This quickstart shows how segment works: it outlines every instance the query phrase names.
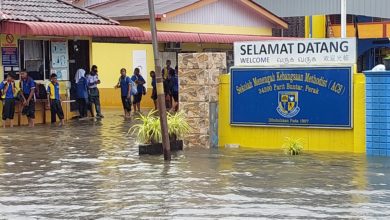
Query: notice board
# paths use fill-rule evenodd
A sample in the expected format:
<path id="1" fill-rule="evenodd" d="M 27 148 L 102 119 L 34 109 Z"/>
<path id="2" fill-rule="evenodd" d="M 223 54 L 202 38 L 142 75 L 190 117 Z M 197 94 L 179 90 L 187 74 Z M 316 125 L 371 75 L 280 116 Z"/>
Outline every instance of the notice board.
<path id="1" fill-rule="evenodd" d="M 352 67 L 295 67 L 291 68 L 231 68 L 231 110 L 230 121 L 232 125 L 241 126 L 279 126 L 337 128 L 352 128 Z"/>
<path id="2" fill-rule="evenodd" d="M 57 41 L 52 41 L 51 44 L 51 50 L 52 60 L 51 64 L 52 72 L 57 74 L 57 79 L 60 80 L 69 80 L 69 65 L 68 46 L 67 41 L 63 40 L 59 40 Z"/>

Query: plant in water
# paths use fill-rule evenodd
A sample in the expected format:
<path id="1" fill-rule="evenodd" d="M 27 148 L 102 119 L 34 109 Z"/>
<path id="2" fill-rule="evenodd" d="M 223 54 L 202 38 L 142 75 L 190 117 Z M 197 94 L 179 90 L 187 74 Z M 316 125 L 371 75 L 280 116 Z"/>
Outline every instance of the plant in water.
<path id="1" fill-rule="evenodd" d="M 141 115 L 134 120 L 141 122 L 134 125 L 129 129 L 128 134 L 137 134 L 137 141 L 144 144 L 151 144 L 160 143 L 162 139 L 161 129 L 160 125 L 160 121 L 158 117 L 155 116 L 157 111 L 153 110 L 146 115 Z M 191 129 L 187 121 L 183 112 L 177 112 L 179 113 L 172 114 L 168 113 L 167 117 L 168 127 L 168 132 L 171 140 L 175 141 L 180 138 L 189 133 Z"/>
<path id="2" fill-rule="evenodd" d="M 294 139 L 287 137 L 285 142 L 283 146 L 283 151 L 284 149 L 285 154 L 290 155 L 298 155 L 302 153 L 303 149 L 303 142 L 302 144 L 301 139 Z"/>
<path id="3" fill-rule="evenodd" d="M 128 134 L 136 134 L 137 136 L 137 141 L 144 144 L 152 144 L 161 142 L 162 137 L 161 134 L 160 123 L 159 119 L 155 116 L 156 111 L 152 110 L 154 111 L 150 111 L 147 115 L 141 115 L 135 119 L 137 121 L 141 122 L 134 125 L 129 129 Z"/>
<path id="4" fill-rule="evenodd" d="M 173 113 L 174 114 L 168 113 L 167 117 L 168 125 L 168 132 L 171 140 L 177 140 L 183 138 L 183 136 L 189 133 L 191 129 L 186 119 L 183 111 L 179 111 L 181 112 Z"/>

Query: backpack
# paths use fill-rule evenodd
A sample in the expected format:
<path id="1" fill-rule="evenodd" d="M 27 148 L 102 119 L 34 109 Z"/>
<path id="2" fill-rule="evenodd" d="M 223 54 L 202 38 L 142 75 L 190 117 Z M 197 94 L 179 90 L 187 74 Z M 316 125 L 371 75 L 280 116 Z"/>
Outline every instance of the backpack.
<path id="1" fill-rule="evenodd" d="M 133 95 L 133 96 L 138 94 L 137 86 L 134 81 L 133 82 L 130 78 L 131 82 L 131 95 Z"/>
<path id="2" fill-rule="evenodd" d="M 138 94 L 137 86 L 133 80 L 131 80 L 131 78 L 127 76 L 126 76 L 125 80 L 130 79 L 131 89 L 130 93 L 132 94 L 130 95 L 134 95 L 133 96 Z M 121 81 L 121 76 L 118 81 L 118 85 L 120 85 Z"/>
<path id="3" fill-rule="evenodd" d="M 47 99 L 47 92 L 44 85 L 42 84 L 40 84 L 36 83 L 36 86 L 35 95 L 37 99 Z"/>

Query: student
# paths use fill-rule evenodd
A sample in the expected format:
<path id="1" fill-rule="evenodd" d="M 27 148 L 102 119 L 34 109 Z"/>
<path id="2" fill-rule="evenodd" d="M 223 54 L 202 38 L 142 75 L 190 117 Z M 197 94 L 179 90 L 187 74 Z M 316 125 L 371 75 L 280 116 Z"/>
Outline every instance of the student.
<path id="1" fill-rule="evenodd" d="M 87 78 L 88 85 L 89 89 L 89 101 L 91 105 L 93 104 L 95 105 L 96 115 L 97 118 L 104 118 L 104 117 L 101 112 L 100 100 L 99 91 L 97 87 L 97 85 L 101 83 L 98 76 L 98 69 L 96 65 L 93 65 L 91 69 L 91 71 Z"/>
<path id="2" fill-rule="evenodd" d="M 75 79 L 77 91 L 77 101 L 79 109 L 79 117 L 80 119 L 85 118 L 87 117 L 88 99 L 88 87 L 87 80 L 85 76 L 85 70 L 83 69 L 79 69 L 76 74 Z"/>
<path id="3" fill-rule="evenodd" d="M 85 75 L 85 77 L 87 81 L 87 89 L 88 95 L 87 110 L 87 115 L 89 110 L 91 117 L 94 117 L 94 112 L 92 108 L 92 103 L 90 101 L 89 92 L 88 79 L 90 76 L 90 72 L 86 72 Z"/>
<path id="4" fill-rule="evenodd" d="M 120 77 L 118 83 L 115 87 L 117 90 L 117 88 L 121 88 L 121 98 L 124 111 L 125 118 L 129 118 L 131 115 L 131 92 L 132 88 L 131 87 L 133 83 L 131 79 L 126 74 L 126 69 L 124 68 L 123 67 L 120 71 L 121 76 Z"/>
<path id="5" fill-rule="evenodd" d="M 175 71 L 171 66 L 171 60 L 167 60 L 166 62 L 166 66 L 167 67 L 163 68 L 162 73 L 164 89 L 165 98 L 166 102 L 166 108 L 169 109 L 172 107 L 172 100 L 170 88 L 171 83 L 170 80 L 170 76 Z"/>
<path id="6" fill-rule="evenodd" d="M 17 94 L 17 90 L 14 82 L 15 76 L 12 74 L 8 74 L 6 79 L 7 80 L 0 83 L 0 90 L 2 90 L 3 107 L 2 117 L 3 123 L 3 128 L 7 127 L 6 126 L 6 121 L 9 120 L 10 122 L 10 127 L 13 127 L 13 121 L 15 110 L 15 95 Z"/>
<path id="7" fill-rule="evenodd" d="M 175 72 L 171 73 L 170 74 L 171 88 L 171 94 L 173 99 L 173 103 L 171 111 L 176 112 L 178 111 L 179 103 L 179 86 L 178 77 Z"/>
<path id="8" fill-rule="evenodd" d="M 23 69 L 20 73 L 21 77 L 20 84 L 20 88 L 22 93 L 22 97 L 23 107 L 22 114 L 27 116 L 29 125 L 30 127 L 34 127 L 35 111 L 35 91 L 36 85 L 34 81 L 31 77 L 29 77 L 27 72 Z"/>
<path id="9" fill-rule="evenodd" d="M 133 104 L 134 112 L 137 113 L 135 112 L 141 113 L 140 106 L 144 89 L 145 80 L 143 78 L 140 74 L 140 69 L 135 67 L 134 74 L 131 78 L 132 81 L 136 84 L 137 88 L 137 94 L 133 96 Z"/>
<path id="10" fill-rule="evenodd" d="M 51 74 L 50 78 L 50 82 L 47 89 L 48 97 L 48 101 L 51 112 L 51 123 L 55 123 L 56 121 L 56 116 L 58 116 L 60 120 L 60 126 L 64 124 L 64 115 L 63 110 L 61 104 L 60 95 L 59 90 L 60 90 L 58 81 L 57 80 L 57 75 L 55 74 Z"/>
<path id="11" fill-rule="evenodd" d="M 151 76 L 152 80 L 151 84 L 153 89 L 152 90 L 152 94 L 151 99 L 153 100 L 154 106 L 155 108 L 153 109 L 157 110 L 157 86 L 156 75 L 154 71 L 151 71 L 150 74 L 150 78 Z"/>

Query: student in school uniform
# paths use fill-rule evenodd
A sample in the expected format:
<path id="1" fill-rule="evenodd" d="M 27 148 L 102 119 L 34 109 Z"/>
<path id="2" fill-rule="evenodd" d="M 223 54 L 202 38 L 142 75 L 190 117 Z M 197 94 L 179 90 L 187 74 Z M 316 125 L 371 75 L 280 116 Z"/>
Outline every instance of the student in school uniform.
<path id="1" fill-rule="evenodd" d="M 164 89 L 165 98 L 166 104 L 166 108 L 168 109 L 172 108 L 172 95 L 170 90 L 171 80 L 170 82 L 170 77 L 175 71 L 171 66 L 171 60 L 166 60 L 166 68 L 165 66 L 162 70 L 162 73 Z"/>
<path id="2" fill-rule="evenodd" d="M 7 120 L 9 120 L 10 124 L 10 127 L 13 127 L 13 121 L 15 110 L 15 97 L 17 93 L 17 89 L 14 82 L 15 76 L 12 74 L 8 74 L 6 79 L 7 80 L 0 83 L 0 90 L 2 91 L 3 107 L 2 117 L 3 123 L 3 129 L 4 127 L 5 129 Z"/>
<path id="3" fill-rule="evenodd" d="M 143 77 L 141 76 L 139 68 L 135 68 L 134 73 L 134 74 L 131 78 L 132 81 L 136 84 L 137 88 L 137 94 L 133 96 L 133 104 L 134 112 L 137 113 L 135 112 L 141 113 L 140 105 L 144 91 L 144 87 L 145 81 Z"/>
<path id="4" fill-rule="evenodd" d="M 176 73 L 174 72 L 172 72 L 170 76 L 171 85 L 170 88 L 173 100 L 173 103 L 171 111 L 173 112 L 177 112 L 179 107 L 179 86 L 178 77 Z"/>
<path id="5" fill-rule="evenodd" d="M 121 90 L 121 98 L 124 111 L 124 114 L 125 118 L 130 118 L 131 116 L 131 92 L 132 88 L 131 87 L 133 83 L 130 77 L 127 76 L 125 67 L 124 69 L 123 67 L 120 71 L 121 76 L 120 77 L 118 83 L 115 87 L 116 88 L 120 88 Z"/>
<path id="6" fill-rule="evenodd" d="M 152 78 L 151 86 L 152 84 L 152 93 L 151 98 L 153 101 L 154 105 L 154 109 L 156 110 L 158 109 L 157 104 L 157 97 L 158 99 L 157 90 L 157 84 L 155 71 L 151 71 L 150 73 L 150 77 Z"/>
<path id="7" fill-rule="evenodd" d="M 85 72 L 87 72 L 83 69 L 79 69 L 76 74 L 75 79 L 77 91 L 77 101 L 79 108 L 79 119 L 82 119 L 87 117 L 88 102 L 89 102 L 88 97 L 88 84 L 87 79 L 85 76 Z"/>
<path id="8" fill-rule="evenodd" d="M 104 118 L 104 117 L 101 112 L 100 97 L 99 90 L 97 86 L 97 85 L 101 83 L 101 82 L 98 76 L 98 67 L 95 65 L 93 65 L 90 72 L 87 77 L 87 80 L 89 88 L 89 102 L 92 109 L 92 104 L 96 105 L 95 106 L 96 114 L 96 118 Z"/>
<path id="9" fill-rule="evenodd" d="M 50 78 L 50 82 L 47 89 L 48 97 L 48 101 L 51 112 L 51 122 L 54 123 L 56 122 L 56 116 L 58 116 L 60 120 L 60 124 L 58 125 L 64 125 L 64 115 L 61 103 L 60 96 L 60 89 L 59 84 L 57 80 L 57 75 L 55 74 L 51 74 Z"/>
<path id="10" fill-rule="evenodd" d="M 34 127 L 35 113 L 35 93 L 36 85 L 33 79 L 28 75 L 27 71 L 23 70 L 20 72 L 21 78 L 20 83 L 20 87 L 22 94 L 21 96 L 22 98 L 23 105 L 22 114 L 27 116 L 29 125 L 30 127 Z"/>

